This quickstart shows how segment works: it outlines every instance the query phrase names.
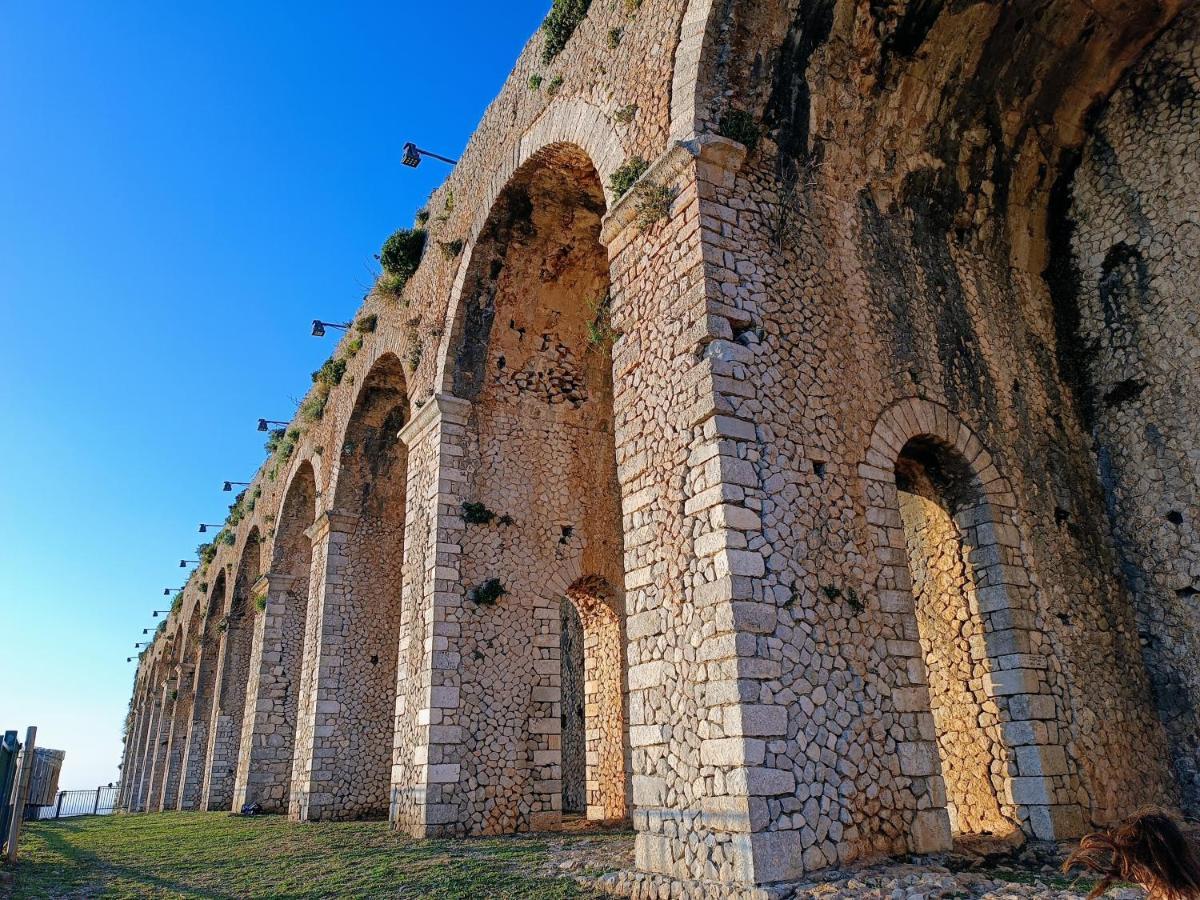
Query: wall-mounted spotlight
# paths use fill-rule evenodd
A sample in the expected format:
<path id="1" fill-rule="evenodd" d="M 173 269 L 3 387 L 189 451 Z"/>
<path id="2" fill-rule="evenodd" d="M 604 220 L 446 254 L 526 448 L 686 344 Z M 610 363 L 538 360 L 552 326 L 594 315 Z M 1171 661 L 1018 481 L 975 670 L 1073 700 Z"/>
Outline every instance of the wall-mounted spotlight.
<path id="1" fill-rule="evenodd" d="M 187 560 L 181 559 L 179 565 L 180 568 L 186 568 L 189 564 L 194 565 L 198 565 L 200 561 L 196 560 Z"/>
<path id="2" fill-rule="evenodd" d="M 268 420 L 264 418 L 259 418 L 257 424 L 257 431 L 262 432 L 266 432 L 270 430 L 270 426 L 286 427 L 289 423 L 287 422 L 272 420 Z"/>
<path id="3" fill-rule="evenodd" d="M 314 319 L 312 323 L 312 328 L 311 335 L 317 337 L 323 337 L 326 333 L 325 328 L 333 328 L 343 330 L 348 330 L 352 323 L 335 323 Z"/>
<path id="4" fill-rule="evenodd" d="M 127 663 L 132 661 L 133 657 L 127 657 L 126 661 Z"/>
<path id="5" fill-rule="evenodd" d="M 139 647 L 149 646 L 149 642 L 138 642 L 134 644 L 134 648 L 136 649 Z"/>
<path id="6" fill-rule="evenodd" d="M 241 486 L 248 486 L 252 483 L 233 481 L 224 481 L 222 489 L 223 492 L 231 492 L 234 485 Z"/>
<path id="7" fill-rule="evenodd" d="M 412 142 L 407 142 L 404 146 L 403 151 L 402 164 L 406 166 L 414 168 L 418 167 L 423 156 L 427 156 L 452 165 L 456 165 L 456 160 L 451 159 L 446 157 L 418 147 Z"/>
<path id="8" fill-rule="evenodd" d="M 222 526 L 214 524 L 208 523 L 200 523 L 198 528 L 199 533 L 207 533 L 208 529 L 215 529 L 219 530 Z"/>

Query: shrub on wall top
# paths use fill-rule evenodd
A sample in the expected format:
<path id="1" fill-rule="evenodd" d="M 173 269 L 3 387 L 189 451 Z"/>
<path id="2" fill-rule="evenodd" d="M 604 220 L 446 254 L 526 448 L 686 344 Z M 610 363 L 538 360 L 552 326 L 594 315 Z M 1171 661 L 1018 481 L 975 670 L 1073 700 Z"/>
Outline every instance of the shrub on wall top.
<path id="1" fill-rule="evenodd" d="M 638 179 L 649 168 L 649 164 L 642 156 L 634 156 L 628 160 L 614 171 L 609 181 L 609 186 L 615 198 L 619 198 L 625 195 Z"/>
<path id="2" fill-rule="evenodd" d="M 553 0 L 553 5 L 542 25 L 545 41 L 542 57 L 543 64 L 548 64 L 563 50 L 578 25 L 586 16 L 591 0 Z"/>
<path id="3" fill-rule="evenodd" d="M 386 240 L 378 255 L 384 274 L 380 281 L 380 286 L 386 293 L 399 294 L 408 280 L 416 271 L 420 263 L 427 237 L 426 229 L 418 227 L 410 229 L 399 229 Z"/>

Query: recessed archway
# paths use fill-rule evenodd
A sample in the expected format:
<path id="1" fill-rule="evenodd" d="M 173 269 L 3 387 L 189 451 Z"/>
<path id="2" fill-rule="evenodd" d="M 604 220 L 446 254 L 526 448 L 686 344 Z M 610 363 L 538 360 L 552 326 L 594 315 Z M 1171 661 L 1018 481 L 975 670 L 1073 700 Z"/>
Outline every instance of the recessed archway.
<path id="1" fill-rule="evenodd" d="M 208 588 L 208 598 L 201 627 L 197 669 L 194 675 L 195 693 L 180 795 L 179 808 L 183 810 L 201 809 L 208 779 L 206 764 L 221 640 L 219 623 L 225 613 L 226 589 L 225 573 L 221 568 Z M 201 615 L 198 608 L 193 615 Z"/>
<path id="2" fill-rule="evenodd" d="M 461 668 L 456 677 L 463 738 L 459 781 L 453 793 L 462 830 L 479 834 L 555 826 L 566 814 L 618 820 L 628 813 L 622 536 L 613 421 L 612 346 L 615 336 L 608 321 L 609 259 L 599 237 L 606 199 L 595 169 L 585 152 L 570 144 L 554 144 L 533 155 L 501 192 L 475 245 L 465 274 L 449 379 L 455 395 L 471 401 L 465 451 L 468 467 L 460 575 L 467 596 L 459 614 Z"/>
<path id="3" fill-rule="evenodd" d="M 316 656 L 305 664 L 317 670 L 312 692 L 303 698 L 302 720 L 313 724 L 295 762 L 301 792 L 291 813 L 301 819 L 369 818 L 386 815 L 389 806 L 403 573 L 407 454 L 398 434 L 408 418 L 408 401 L 402 363 L 390 352 L 377 360 L 363 380 L 339 450 L 333 506 L 319 525 L 326 533 L 324 585 L 320 603 L 321 632 L 315 644 Z"/>

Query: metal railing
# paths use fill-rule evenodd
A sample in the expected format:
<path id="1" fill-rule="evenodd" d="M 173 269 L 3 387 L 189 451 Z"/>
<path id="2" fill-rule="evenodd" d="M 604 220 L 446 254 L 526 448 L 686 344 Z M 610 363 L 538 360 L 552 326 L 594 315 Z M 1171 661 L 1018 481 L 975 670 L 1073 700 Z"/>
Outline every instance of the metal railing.
<path id="1" fill-rule="evenodd" d="M 113 813 L 117 800 L 117 787 L 104 786 L 91 790 L 58 791 L 54 805 L 34 806 L 28 807 L 26 818 L 40 820 L 55 819 L 88 815 L 107 815 Z"/>

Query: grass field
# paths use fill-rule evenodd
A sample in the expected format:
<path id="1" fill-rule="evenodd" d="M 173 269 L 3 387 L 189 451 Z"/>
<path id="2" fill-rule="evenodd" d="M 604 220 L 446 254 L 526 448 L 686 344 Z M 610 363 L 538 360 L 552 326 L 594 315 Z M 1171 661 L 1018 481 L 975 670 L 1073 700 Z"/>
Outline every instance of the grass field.
<path id="1" fill-rule="evenodd" d="M 294 824 L 281 817 L 239 818 L 220 813 L 168 813 L 131 816 L 108 816 L 27 824 L 22 840 L 21 858 L 10 888 L 13 898 L 62 897 L 314 898 L 333 897 L 494 898 L 568 898 L 593 897 L 568 877 L 554 877 L 555 863 L 565 847 L 584 845 L 594 856 L 619 855 L 630 839 L 622 834 L 546 835 L 486 839 L 418 841 L 395 834 L 383 822 Z M 599 875 L 599 870 L 576 869 Z"/>

